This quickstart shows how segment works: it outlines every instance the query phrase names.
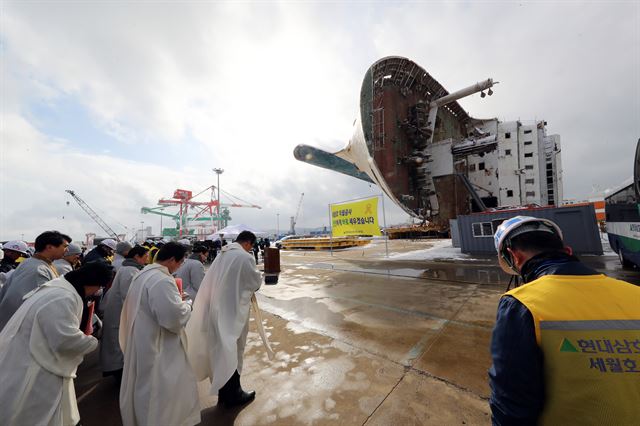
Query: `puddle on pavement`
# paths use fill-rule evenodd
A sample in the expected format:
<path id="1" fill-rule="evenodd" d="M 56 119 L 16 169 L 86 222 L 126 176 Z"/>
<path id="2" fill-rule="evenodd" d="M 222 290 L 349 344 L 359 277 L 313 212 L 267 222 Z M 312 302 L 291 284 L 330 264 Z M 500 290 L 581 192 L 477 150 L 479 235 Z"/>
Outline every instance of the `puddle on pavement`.
<path id="1" fill-rule="evenodd" d="M 586 255 L 577 256 L 589 266 L 608 276 L 628 282 L 636 285 L 640 285 L 640 269 L 636 268 L 630 268 L 626 269 L 622 267 L 617 256 L 606 256 Z"/>
<path id="2" fill-rule="evenodd" d="M 444 281 L 448 283 L 471 284 L 477 284 L 499 288 L 506 288 L 511 278 L 494 265 L 477 265 L 465 263 L 459 264 L 444 262 L 426 262 L 429 268 L 416 268 L 400 267 L 396 268 L 372 267 L 361 266 L 354 262 L 346 264 L 335 264 L 324 262 L 319 262 L 306 265 L 305 269 L 316 269 L 379 275 L 397 278 L 415 278 L 433 281 Z M 580 256 L 581 261 L 599 272 L 611 277 L 629 282 L 636 285 L 640 285 L 640 269 L 623 269 L 617 258 L 609 256 Z"/>
<path id="3" fill-rule="evenodd" d="M 371 375 L 375 375 L 380 363 L 373 359 L 365 363 L 357 361 L 351 348 L 347 350 L 321 337 L 303 344 L 282 346 L 276 341 L 274 346 L 278 347 L 275 360 L 271 362 L 267 360 L 259 338 L 255 332 L 249 331 L 244 363 L 252 373 L 251 383 L 259 385 L 256 391 L 262 395 L 268 392 L 268 398 L 258 398 L 242 416 L 238 424 L 300 424 L 329 423 L 342 420 L 350 423 L 351 417 L 366 418 L 370 404 L 365 399 L 371 399 L 371 403 L 379 404 L 383 396 L 371 392 Z M 357 394 L 362 401 L 358 401 L 357 408 L 353 406 L 353 399 Z M 260 388 L 260 384 L 268 384 L 268 389 Z M 297 339 L 305 339 L 302 335 Z"/>
<path id="4" fill-rule="evenodd" d="M 313 273 L 305 273 L 314 269 L 380 275 L 402 278 L 415 278 L 433 281 L 446 281 L 451 283 L 470 284 L 477 284 L 495 287 L 502 290 L 509 284 L 510 276 L 502 272 L 492 256 L 487 256 L 470 261 L 443 259 L 438 259 L 421 261 L 378 259 L 367 259 L 345 258 L 336 261 L 330 260 L 290 265 L 297 271 L 304 274 L 305 278 L 314 279 Z M 578 258 L 589 266 L 606 275 L 635 284 L 640 286 L 640 269 L 623 269 L 616 256 L 605 255 L 601 256 L 582 255 Z"/>
<path id="5" fill-rule="evenodd" d="M 345 266 L 328 263 L 319 262 L 308 265 L 308 269 L 315 269 L 330 270 L 340 272 L 348 272 L 379 275 L 397 278 L 415 278 L 433 281 L 444 281 L 448 283 L 473 284 L 489 285 L 494 286 L 506 286 L 510 278 L 496 267 L 458 266 L 451 264 L 441 264 L 433 263 L 430 268 L 395 268 L 391 269 L 379 268 L 367 268 L 354 265 Z"/>

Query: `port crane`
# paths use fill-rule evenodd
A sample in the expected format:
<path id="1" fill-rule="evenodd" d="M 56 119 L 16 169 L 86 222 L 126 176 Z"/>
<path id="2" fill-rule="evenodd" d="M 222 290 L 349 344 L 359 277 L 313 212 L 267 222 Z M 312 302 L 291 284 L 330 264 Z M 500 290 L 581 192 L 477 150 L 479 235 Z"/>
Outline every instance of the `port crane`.
<path id="1" fill-rule="evenodd" d="M 304 195 L 304 193 L 301 193 L 301 197 L 300 197 L 295 216 L 291 216 L 290 232 L 289 230 L 290 235 L 295 235 L 295 226 L 298 220 Z"/>
<path id="2" fill-rule="evenodd" d="M 216 186 L 212 185 L 194 195 L 192 191 L 181 189 L 175 189 L 172 199 L 159 199 L 157 207 L 141 207 L 141 213 L 146 214 L 152 214 L 169 217 L 175 221 L 178 234 L 179 237 L 188 232 L 188 228 L 192 226 L 196 222 L 204 223 L 210 222 L 212 227 L 215 227 L 215 221 L 222 221 L 225 227 L 227 223 L 230 219 L 228 207 L 245 207 L 261 209 L 261 207 L 250 203 L 244 204 L 234 201 L 230 204 L 219 204 L 216 195 L 216 190 L 224 193 L 227 197 L 239 200 L 244 202 L 245 201 L 224 191 L 220 191 Z M 211 190 L 211 196 L 209 201 L 196 201 L 195 198 L 209 190 Z M 174 214 L 164 212 L 164 209 L 169 207 L 178 207 L 178 212 Z M 214 212 L 218 210 L 218 207 L 225 207 L 219 215 Z"/>
<path id="3" fill-rule="evenodd" d="M 91 207 L 72 190 L 65 190 L 65 192 L 69 193 L 73 198 L 88 215 L 105 231 L 106 231 L 109 236 L 113 238 L 117 241 L 119 240 L 118 235 Z"/>

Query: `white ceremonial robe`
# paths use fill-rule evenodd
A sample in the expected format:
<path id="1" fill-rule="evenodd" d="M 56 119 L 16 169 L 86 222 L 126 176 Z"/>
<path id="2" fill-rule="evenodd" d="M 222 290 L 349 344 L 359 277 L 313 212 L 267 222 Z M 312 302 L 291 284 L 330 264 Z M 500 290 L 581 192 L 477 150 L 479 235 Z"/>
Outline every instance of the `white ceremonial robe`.
<path id="1" fill-rule="evenodd" d="M 209 379 L 212 383 L 209 394 L 215 394 L 228 380 L 236 370 L 241 373 L 243 361 L 243 356 L 248 330 L 251 298 L 261 285 L 261 273 L 257 270 L 254 256 L 244 250 L 240 244 L 233 243 L 223 247 L 204 277 L 194 303 L 192 318 L 187 326 L 187 334 L 190 344 L 188 348 L 189 359 L 198 380 Z"/>
<path id="2" fill-rule="evenodd" d="M 25 260 L 7 277 L 7 281 L 0 291 L 0 332 L 12 316 L 23 302 L 23 297 L 32 290 L 45 283 L 58 277 L 57 271 L 52 264 L 40 258 L 34 256 Z"/>
<path id="3" fill-rule="evenodd" d="M 119 335 L 120 319 L 122 308 L 133 278 L 139 273 L 140 269 L 134 261 L 130 260 L 126 260 L 116 274 L 111 287 L 107 292 L 102 303 L 104 311 L 103 324 L 103 332 L 100 344 L 100 359 L 101 367 L 103 372 L 110 372 L 122 369 L 124 361 L 119 342 Z"/>
<path id="4" fill-rule="evenodd" d="M 80 421 L 73 382 L 77 367 L 83 360 L 84 355 L 96 349 L 97 341 L 94 337 L 85 335 L 79 329 L 83 306 L 82 300 L 74 288 L 63 276 L 46 283 L 26 295 L 24 301 L 0 334 L 0 425 L 49 425 L 74 426 Z"/>
<path id="5" fill-rule="evenodd" d="M 175 281 L 166 267 L 158 264 L 152 264 L 146 266 L 132 281 L 122 310 L 119 333 L 120 346 L 124 354 L 124 366 L 120 394 L 120 408 L 124 426 L 153 426 L 157 425 L 190 426 L 200 422 L 200 407 L 196 379 L 189 365 L 186 354 L 186 338 L 184 327 L 191 315 L 191 310 L 188 304 L 181 300 Z"/>

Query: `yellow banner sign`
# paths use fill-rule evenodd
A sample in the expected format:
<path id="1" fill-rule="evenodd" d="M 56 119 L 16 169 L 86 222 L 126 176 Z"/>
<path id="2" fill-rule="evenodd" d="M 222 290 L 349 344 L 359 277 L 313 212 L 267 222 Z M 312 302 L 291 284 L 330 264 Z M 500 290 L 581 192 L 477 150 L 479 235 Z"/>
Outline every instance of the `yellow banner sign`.
<path id="1" fill-rule="evenodd" d="M 332 235 L 336 237 L 340 236 L 381 235 L 380 228 L 378 222 L 378 210 L 377 206 L 378 200 L 378 196 L 368 199 L 354 202 L 331 205 L 332 225 Z"/>

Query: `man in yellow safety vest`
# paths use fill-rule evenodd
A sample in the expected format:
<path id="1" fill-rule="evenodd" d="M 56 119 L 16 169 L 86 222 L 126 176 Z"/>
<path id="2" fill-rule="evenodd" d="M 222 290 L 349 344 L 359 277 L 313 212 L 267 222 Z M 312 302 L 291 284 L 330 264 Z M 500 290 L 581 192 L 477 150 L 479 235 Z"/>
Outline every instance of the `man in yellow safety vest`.
<path id="1" fill-rule="evenodd" d="M 490 401 L 494 425 L 530 425 L 539 424 L 562 425 L 576 424 L 593 425 L 637 425 L 640 420 L 640 287 L 608 277 L 589 268 L 572 255 L 572 249 L 564 245 L 560 228 L 552 221 L 540 218 L 518 216 L 502 222 L 494 236 L 500 265 L 506 273 L 520 276 L 525 284 L 510 291 L 501 297 L 491 344 L 493 363 L 489 371 L 492 394 Z"/>

